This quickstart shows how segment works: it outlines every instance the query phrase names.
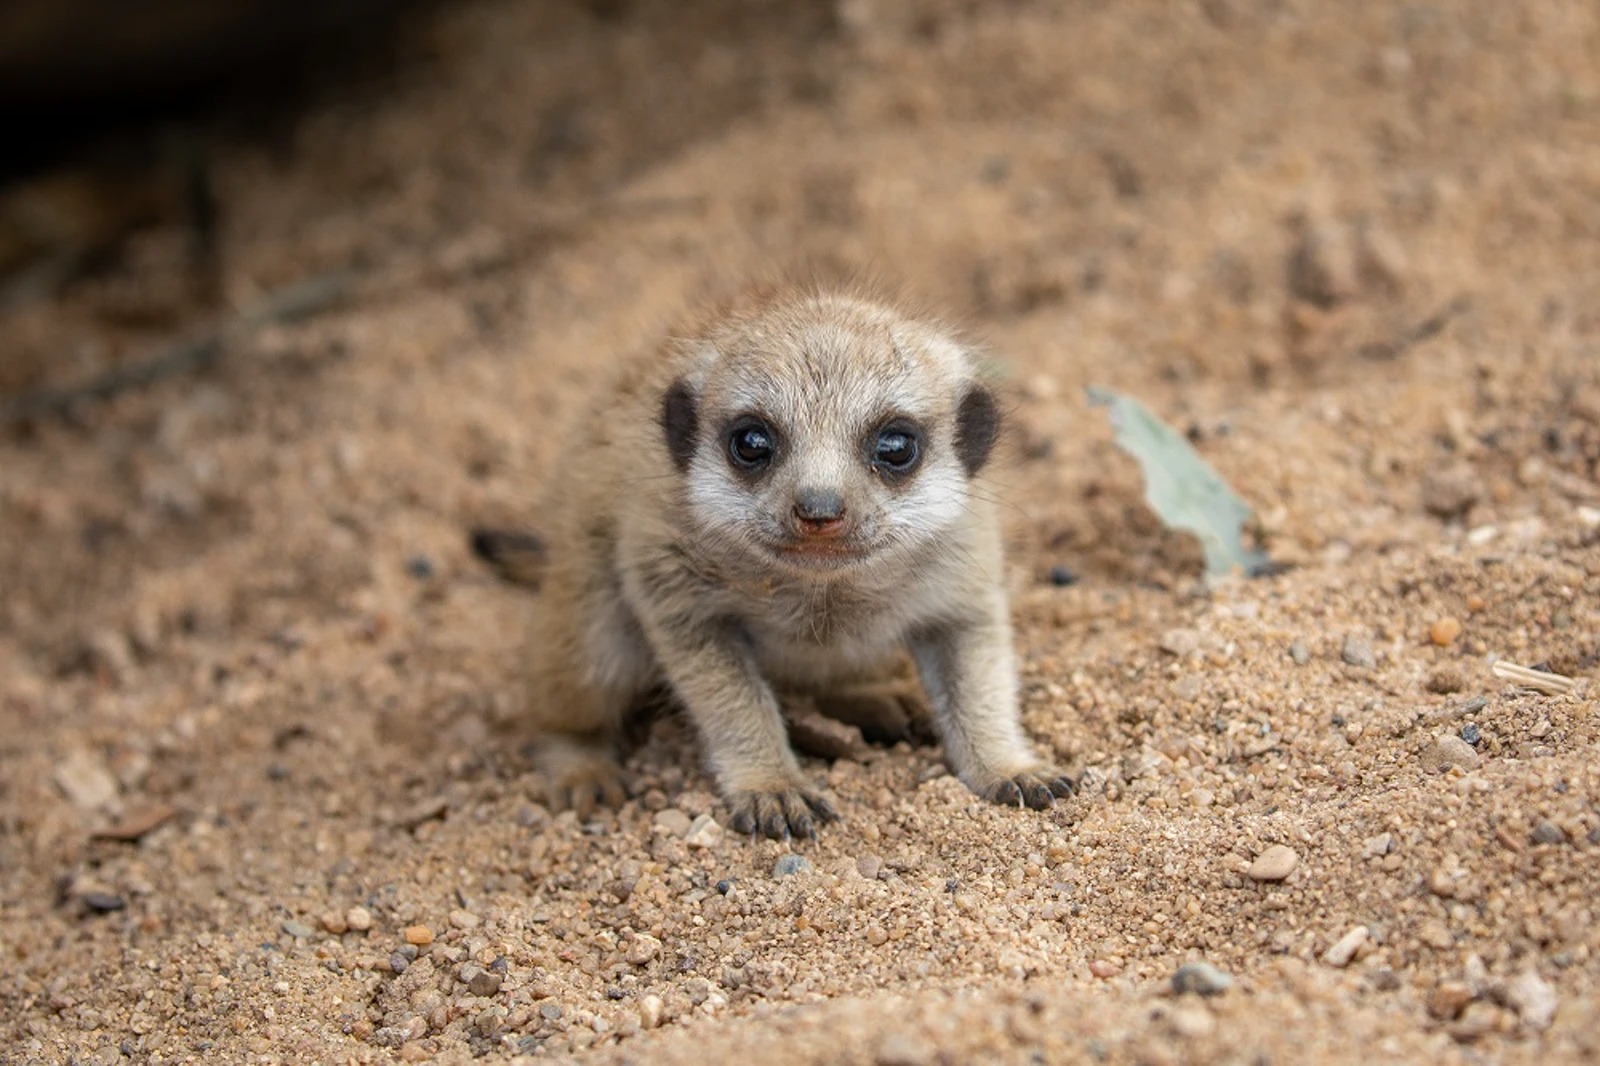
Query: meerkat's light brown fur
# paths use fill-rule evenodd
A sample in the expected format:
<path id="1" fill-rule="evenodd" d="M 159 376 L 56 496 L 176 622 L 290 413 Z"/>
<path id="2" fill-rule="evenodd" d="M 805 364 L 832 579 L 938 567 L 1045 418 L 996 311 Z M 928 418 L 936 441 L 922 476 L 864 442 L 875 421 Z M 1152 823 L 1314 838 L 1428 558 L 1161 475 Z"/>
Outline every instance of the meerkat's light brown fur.
<path id="1" fill-rule="evenodd" d="M 751 292 L 626 371 L 573 443 L 547 504 L 546 559 L 533 646 L 531 711 L 540 740 L 539 757 L 557 802 L 586 809 L 625 798 L 615 747 L 627 713 L 647 694 L 665 689 L 688 710 L 736 829 L 774 836 L 810 834 L 835 811 L 803 773 L 787 741 L 779 692 L 821 692 L 878 682 L 911 653 L 951 767 L 974 792 L 999 802 L 1043 808 L 1072 788 L 1069 778 L 1037 757 L 1022 735 L 1000 538 L 985 478 L 998 429 L 998 410 L 967 349 L 941 328 L 848 293 L 792 289 Z"/>

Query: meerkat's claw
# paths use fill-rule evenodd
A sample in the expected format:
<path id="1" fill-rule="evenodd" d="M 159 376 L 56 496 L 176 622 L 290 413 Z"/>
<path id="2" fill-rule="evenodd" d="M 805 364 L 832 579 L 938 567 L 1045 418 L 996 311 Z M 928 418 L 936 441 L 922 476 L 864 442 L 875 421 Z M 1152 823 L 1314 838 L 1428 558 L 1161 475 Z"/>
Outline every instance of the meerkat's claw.
<path id="1" fill-rule="evenodd" d="M 1045 810 L 1052 807 L 1056 798 L 1064 798 L 1076 793 L 1076 784 L 1068 775 L 1049 767 L 1042 767 L 1032 771 L 1025 771 L 999 780 L 981 792 L 984 798 L 999 805 L 1025 807 L 1035 810 Z"/>
<path id="2" fill-rule="evenodd" d="M 551 808 L 557 811 L 573 810 L 581 820 L 587 820 L 602 808 L 618 808 L 628 799 L 620 768 L 611 753 L 571 741 L 552 745 L 541 754 L 540 765 L 546 776 L 546 795 Z"/>
<path id="3" fill-rule="evenodd" d="M 774 792 L 743 791 L 732 793 L 727 801 L 731 811 L 730 825 L 739 833 L 779 840 L 797 836 L 815 840 L 817 824 L 835 821 L 840 817 L 830 803 L 819 794 L 798 787 Z"/>

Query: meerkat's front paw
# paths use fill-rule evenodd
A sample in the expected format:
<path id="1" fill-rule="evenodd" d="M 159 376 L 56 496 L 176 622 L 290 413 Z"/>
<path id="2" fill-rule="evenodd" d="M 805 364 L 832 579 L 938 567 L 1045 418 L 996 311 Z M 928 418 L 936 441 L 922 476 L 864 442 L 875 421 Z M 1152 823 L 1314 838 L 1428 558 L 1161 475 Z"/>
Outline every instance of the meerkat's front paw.
<path id="1" fill-rule="evenodd" d="M 547 801 L 554 811 L 573 810 L 581 820 L 588 820 L 601 807 L 618 808 L 628 799 L 620 767 L 611 753 L 600 746 L 564 739 L 548 741 L 539 754 L 538 764 L 545 776 Z"/>
<path id="2" fill-rule="evenodd" d="M 1023 806 L 1035 810 L 1050 809 L 1057 797 L 1068 797 L 1076 792 L 1076 782 L 1062 771 L 1048 765 L 1040 765 L 1024 771 L 1001 777 L 976 790 L 985 800 L 1005 806 Z"/>
<path id="3" fill-rule="evenodd" d="M 838 820 L 839 816 L 827 799 L 800 783 L 791 787 L 771 791 L 753 790 L 739 790 L 728 793 L 726 800 L 731 812 L 730 824 L 739 833 L 754 835 L 758 834 L 777 840 L 792 837 L 815 838 L 817 825 Z"/>

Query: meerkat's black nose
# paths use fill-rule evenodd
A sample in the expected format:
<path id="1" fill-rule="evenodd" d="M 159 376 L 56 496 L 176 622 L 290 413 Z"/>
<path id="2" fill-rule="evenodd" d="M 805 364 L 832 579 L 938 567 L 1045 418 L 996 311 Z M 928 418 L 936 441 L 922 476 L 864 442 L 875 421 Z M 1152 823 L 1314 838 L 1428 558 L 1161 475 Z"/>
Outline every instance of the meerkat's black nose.
<path id="1" fill-rule="evenodd" d="M 794 513 L 803 531 L 813 534 L 827 534 L 835 532 L 842 524 L 846 506 L 841 495 L 835 491 L 811 488 L 801 488 L 795 494 Z"/>

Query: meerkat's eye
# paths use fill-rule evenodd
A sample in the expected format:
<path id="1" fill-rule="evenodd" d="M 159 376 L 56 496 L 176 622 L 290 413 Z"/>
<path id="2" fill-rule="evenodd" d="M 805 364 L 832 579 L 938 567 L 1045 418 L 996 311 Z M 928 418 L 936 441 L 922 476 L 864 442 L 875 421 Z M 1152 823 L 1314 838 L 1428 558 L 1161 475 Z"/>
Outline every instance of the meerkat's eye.
<path id="1" fill-rule="evenodd" d="M 749 471 L 757 470 L 770 462 L 776 450 L 774 433 L 766 424 L 759 421 L 748 421 L 737 424 L 732 430 L 729 439 L 729 455 L 734 464 L 740 468 Z"/>
<path id="2" fill-rule="evenodd" d="M 916 434 L 906 427 L 890 426 L 880 432 L 874 445 L 872 457 L 873 464 L 883 470 L 894 473 L 905 473 L 915 465 L 920 456 L 920 445 Z"/>

